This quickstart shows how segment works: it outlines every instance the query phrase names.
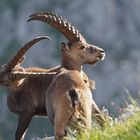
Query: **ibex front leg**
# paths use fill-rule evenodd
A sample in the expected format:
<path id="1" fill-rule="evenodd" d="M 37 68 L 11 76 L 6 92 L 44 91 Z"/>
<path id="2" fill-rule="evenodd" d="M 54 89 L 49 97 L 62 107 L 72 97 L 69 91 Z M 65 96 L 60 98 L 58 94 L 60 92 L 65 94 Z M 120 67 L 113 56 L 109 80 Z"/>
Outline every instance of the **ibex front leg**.
<path id="1" fill-rule="evenodd" d="M 16 132 L 15 140 L 24 140 L 24 136 L 28 127 L 30 122 L 32 118 L 32 113 L 25 112 L 19 115 L 19 119 L 18 126 Z"/>
<path id="2" fill-rule="evenodd" d="M 54 129 L 55 129 L 55 138 L 56 138 L 56 140 L 62 140 L 66 134 L 65 132 L 65 124 L 64 123 L 61 123 L 62 120 L 61 120 L 62 119 L 57 117 L 57 118 L 55 118 L 55 126 L 54 126 Z M 59 122 L 60 121 L 60 122 Z"/>
<path id="3" fill-rule="evenodd" d="M 63 140 L 63 138 L 67 135 L 66 132 L 66 125 L 69 119 L 69 116 L 67 112 L 69 111 L 64 108 L 60 109 L 63 111 L 59 111 L 59 112 L 55 114 L 54 125 L 55 134 L 56 140 Z"/>
<path id="4" fill-rule="evenodd" d="M 103 126 L 104 128 L 105 120 L 105 119 L 103 115 L 94 101 L 93 99 L 92 104 L 92 112 L 93 116 L 102 128 Z"/>

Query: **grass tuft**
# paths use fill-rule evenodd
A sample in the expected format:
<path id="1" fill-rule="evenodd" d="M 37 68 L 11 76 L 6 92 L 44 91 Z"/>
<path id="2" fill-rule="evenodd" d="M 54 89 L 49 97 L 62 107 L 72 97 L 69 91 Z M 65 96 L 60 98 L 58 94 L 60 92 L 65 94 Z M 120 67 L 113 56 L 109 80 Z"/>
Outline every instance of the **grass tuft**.
<path id="1" fill-rule="evenodd" d="M 138 104 L 133 100 L 131 98 L 131 105 L 128 105 L 124 110 L 123 108 L 123 113 L 116 119 L 110 119 L 108 120 L 104 129 L 105 130 L 101 130 L 101 128 L 97 127 L 93 128 L 87 135 L 87 133 L 83 133 L 77 137 L 77 140 L 140 140 L 140 108 Z"/>

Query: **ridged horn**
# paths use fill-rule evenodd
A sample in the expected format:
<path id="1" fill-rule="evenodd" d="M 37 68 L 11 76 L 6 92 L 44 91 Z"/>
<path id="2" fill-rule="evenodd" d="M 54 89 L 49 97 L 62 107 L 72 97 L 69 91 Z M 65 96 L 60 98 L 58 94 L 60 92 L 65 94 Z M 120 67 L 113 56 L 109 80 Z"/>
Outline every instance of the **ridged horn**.
<path id="1" fill-rule="evenodd" d="M 86 42 L 85 38 L 83 37 L 75 27 L 71 25 L 71 23 L 59 16 L 54 13 L 44 12 L 37 12 L 39 13 L 35 13 L 29 16 L 31 17 L 26 21 L 28 22 L 34 20 L 39 20 L 45 22 L 49 24 L 53 27 L 55 28 L 60 32 L 68 39 L 70 43 L 74 43 L 79 41 L 82 42 Z"/>
<path id="2" fill-rule="evenodd" d="M 47 36 L 41 36 L 37 37 L 27 43 L 21 48 L 17 51 L 17 52 L 9 61 L 4 67 L 5 67 L 5 71 L 12 71 L 10 70 L 16 66 L 16 65 L 21 59 L 27 51 L 29 49 L 35 44 L 40 41 L 44 39 L 49 39 L 49 40 L 51 39 Z"/>
<path id="3" fill-rule="evenodd" d="M 49 76 L 53 76 L 57 73 L 55 72 L 47 72 L 49 73 L 45 72 L 12 72 L 10 73 L 9 74 L 9 78 L 12 80 L 17 80 L 25 78 L 33 78 L 37 77 L 42 78 L 47 78 Z"/>

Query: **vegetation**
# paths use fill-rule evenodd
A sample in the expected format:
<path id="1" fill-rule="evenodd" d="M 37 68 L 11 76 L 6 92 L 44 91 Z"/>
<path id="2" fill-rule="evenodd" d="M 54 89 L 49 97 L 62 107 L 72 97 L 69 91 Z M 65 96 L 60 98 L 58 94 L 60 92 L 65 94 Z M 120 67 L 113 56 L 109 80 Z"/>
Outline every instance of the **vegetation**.
<path id="1" fill-rule="evenodd" d="M 93 122 L 93 129 L 89 132 L 81 132 L 81 134 L 76 137 L 78 138 L 76 138 L 69 136 L 70 137 L 65 139 L 68 140 L 140 140 L 140 107 L 138 103 L 136 103 L 132 98 L 131 100 L 131 104 L 129 105 L 127 105 L 127 107 L 123 109 L 123 113 L 117 118 L 114 119 L 107 114 L 107 121 L 104 129 L 100 128 L 96 123 L 97 122 Z M 75 135 L 71 133 L 73 136 Z M 44 140 L 46 140 L 45 138 Z"/>
<path id="2" fill-rule="evenodd" d="M 125 109 L 123 114 L 116 119 L 114 120 L 108 121 L 108 122 L 104 130 L 101 130 L 101 129 L 97 127 L 92 129 L 90 133 L 86 134 L 87 133 L 82 133 L 79 137 L 78 135 L 78 140 L 139 140 L 140 138 L 140 109 L 137 104 L 136 105 L 134 101 L 134 104 L 132 105 L 130 105 Z"/>

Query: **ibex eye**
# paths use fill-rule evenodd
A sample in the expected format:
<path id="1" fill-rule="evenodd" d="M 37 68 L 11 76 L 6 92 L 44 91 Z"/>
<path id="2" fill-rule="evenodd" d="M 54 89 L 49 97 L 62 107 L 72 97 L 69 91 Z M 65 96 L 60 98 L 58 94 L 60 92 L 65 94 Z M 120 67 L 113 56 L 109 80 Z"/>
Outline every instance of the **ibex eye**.
<path id="1" fill-rule="evenodd" d="M 85 49 L 85 46 L 80 46 L 79 50 L 80 49 L 81 50 Z"/>

